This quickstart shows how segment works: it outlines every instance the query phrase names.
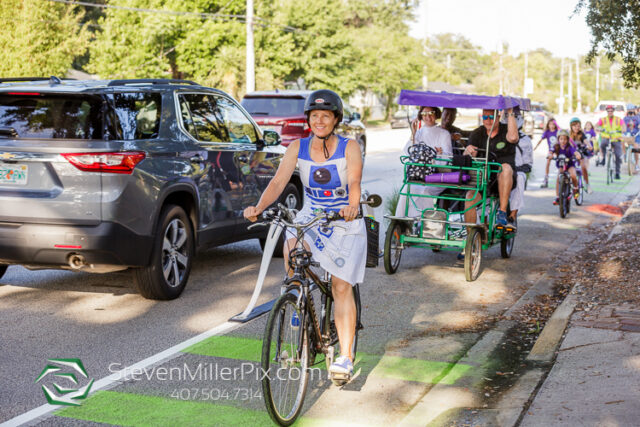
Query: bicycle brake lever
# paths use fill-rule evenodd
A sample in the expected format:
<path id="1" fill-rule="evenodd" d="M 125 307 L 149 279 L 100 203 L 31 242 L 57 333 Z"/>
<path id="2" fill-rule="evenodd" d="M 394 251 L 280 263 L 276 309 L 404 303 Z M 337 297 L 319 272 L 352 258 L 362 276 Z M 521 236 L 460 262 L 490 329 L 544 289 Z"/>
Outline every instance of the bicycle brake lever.
<path id="1" fill-rule="evenodd" d="M 250 230 L 257 227 L 261 226 L 265 226 L 269 224 L 265 222 L 258 222 L 253 224 L 252 224 L 247 227 L 248 230 Z"/>

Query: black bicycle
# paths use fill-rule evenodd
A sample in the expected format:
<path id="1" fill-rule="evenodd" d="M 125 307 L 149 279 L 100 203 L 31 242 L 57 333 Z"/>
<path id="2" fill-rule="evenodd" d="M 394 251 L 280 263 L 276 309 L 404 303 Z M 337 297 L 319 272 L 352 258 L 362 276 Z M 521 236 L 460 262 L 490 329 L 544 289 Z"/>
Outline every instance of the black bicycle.
<path id="1" fill-rule="evenodd" d="M 569 171 L 569 158 L 562 154 L 558 156 L 557 161 L 558 168 L 560 172 L 558 176 L 558 185 L 559 209 L 560 217 L 564 218 L 570 213 L 571 201 L 574 196 L 571 177 Z M 583 201 L 584 190 L 583 186 L 582 175 L 578 171 L 579 166 L 576 167 L 576 172 L 578 180 L 578 185 L 576 201 L 576 205 L 581 205 Z"/>
<path id="2" fill-rule="evenodd" d="M 328 370 L 333 361 L 339 341 L 333 315 L 333 300 L 331 288 L 331 275 L 325 271 L 321 276 L 311 269 L 320 265 L 313 260 L 312 254 L 303 244 L 304 236 L 315 224 L 320 223 L 321 227 L 341 227 L 333 222 L 342 218 L 335 212 L 319 212 L 308 223 L 298 224 L 293 222 L 293 211 L 279 204 L 277 209 L 266 210 L 263 214 L 264 222 L 250 227 L 274 223 L 283 227 L 296 230 L 296 244 L 289 254 L 289 264 L 294 274 L 282 282 L 282 294 L 273 305 L 266 326 L 262 349 L 261 364 L 263 372 L 262 387 L 267 410 L 272 420 L 278 424 L 287 426 L 295 422 L 302 408 L 309 379 L 310 367 L 323 361 L 315 358 L 322 353 Z M 364 329 L 361 320 L 361 307 L 359 289 L 357 283 L 353 288 L 357 314 L 356 329 L 352 346 L 352 355 L 355 361 L 359 330 Z M 375 195 L 360 203 L 375 207 L 381 203 L 380 197 Z M 345 377 L 333 376 L 331 381 L 340 386 L 349 380 Z M 316 288 L 320 293 L 320 306 L 318 311 L 315 304 L 313 293 Z"/>

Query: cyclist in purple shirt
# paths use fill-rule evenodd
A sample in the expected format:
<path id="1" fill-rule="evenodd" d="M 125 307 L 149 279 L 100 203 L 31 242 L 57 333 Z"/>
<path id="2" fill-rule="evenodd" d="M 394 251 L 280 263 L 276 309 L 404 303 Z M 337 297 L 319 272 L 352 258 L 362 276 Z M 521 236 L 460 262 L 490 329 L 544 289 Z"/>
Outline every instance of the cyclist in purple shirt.
<path id="1" fill-rule="evenodd" d="M 547 123 L 544 131 L 539 141 L 534 148 L 534 151 L 541 143 L 546 138 L 550 154 L 557 141 L 557 135 L 559 128 L 555 119 L 550 119 Z M 550 160 L 548 159 L 546 164 L 545 175 L 543 183 L 540 188 L 544 188 L 548 187 L 548 179 L 550 164 Z"/>
<path id="2" fill-rule="evenodd" d="M 570 142 L 569 133 L 565 130 L 560 130 L 557 137 L 558 141 L 550 152 L 548 157 L 548 161 L 555 157 L 556 159 L 556 167 L 560 168 L 558 158 L 560 155 L 564 155 L 567 160 L 568 173 L 570 174 L 573 185 L 574 196 L 578 198 L 578 181 L 576 171 L 576 166 L 580 164 L 579 162 L 581 156 L 575 145 Z M 556 182 L 556 198 L 553 204 L 558 206 L 559 200 L 559 190 L 558 179 Z"/>

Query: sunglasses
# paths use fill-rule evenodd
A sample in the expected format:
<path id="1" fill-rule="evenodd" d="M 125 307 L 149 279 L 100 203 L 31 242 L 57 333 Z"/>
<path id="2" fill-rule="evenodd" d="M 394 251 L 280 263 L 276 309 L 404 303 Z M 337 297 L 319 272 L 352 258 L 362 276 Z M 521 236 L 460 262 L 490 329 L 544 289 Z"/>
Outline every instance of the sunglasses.
<path id="1" fill-rule="evenodd" d="M 434 111 L 425 111 L 420 115 L 424 116 L 429 115 L 436 115 L 436 112 Z"/>
<path id="2" fill-rule="evenodd" d="M 485 120 L 493 120 L 495 117 L 495 115 L 482 115 L 482 119 Z"/>

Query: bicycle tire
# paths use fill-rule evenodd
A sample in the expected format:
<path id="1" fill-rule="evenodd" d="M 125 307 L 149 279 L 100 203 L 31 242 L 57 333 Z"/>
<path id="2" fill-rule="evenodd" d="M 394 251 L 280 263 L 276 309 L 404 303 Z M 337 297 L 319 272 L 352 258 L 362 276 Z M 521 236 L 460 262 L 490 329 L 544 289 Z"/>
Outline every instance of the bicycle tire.
<path id="1" fill-rule="evenodd" d="M 395 273 L 399 266 L 402 253 L 402 249 L 398 249 L 397 247 L 400 243 L 400 237 L 403 233 L 403 228 L 400 222 L 392 220 L 387 229 L 385 240 L 384 255 L 384 261 L 385 271 L 390 275 Z"/>
<path id="2" fill-rule="evenodd" d="M 566 184 L 564 180 L 565 179 L 561 179 L 559 186 L 559 192 L 558 190 L 559 198 L 559 213 L 561 218 L 565 218 L 568 212 L 566 210 L 566 197 L 565 190 Z"/>
<path id="3" fill-rule="evenodd" d="M 579 183 L 579 187 L 578 198 L 575 198 L 575 202 L 577 206 L 581 206 L 583 204 L 584 198 L 584 185 L 583 178 L 581 175 L 579 178 L 578 176 Z"/>
<path id="4" fill-rule="evenodd" d="M 294 423 L 299 415 L 303 405 L 309 378 L 309 338 L 306 326 L 298 325 L 297 334 L 302 333 L 302 337 L 296 335 L 296 330 L 291 317 L 294 311 L 298 314 L 298 319 L 303 319 L 303 315 L 297 306 L 297 298 L 292 292 L 287 292 L 279 297 L 272 308 L 266 325 L 262 348 L 261 365 L 263 371 L 262 389 L 267 411 L 274 422 L 283 426 L 288 426 Z M 287 396 L 283 399 L 280 395 L 283 391 L 282 383 L 286 383 L 284 393 L 289 395 L 289 380 L 294 384 L 291 390 L 295 391 L 293 402 L 287 406 Z M 296 377 L 291 375 L 293 369 L 283 376 L 282 369 L 295 368 L 298 372 Z M 296 353 L 301 341 L 302 343 L 300 360 L 296 362 Z M 283 343 L 286 334 L 291 338 L 291 342 Z M 292 309 L 287 317 L 287 308 Z M 291 333 L 287 334 L 287 328 Z"/>
<path id="5" fill-rule="evenodd" d="M 468 233 L 465 245 L 465 256 L 464 263 L 465 277 L 467 281 L 475 281 L 480 274 L 482 265 L 482 236 L 479 230 L 473 227 L 469 233 Z"/>

